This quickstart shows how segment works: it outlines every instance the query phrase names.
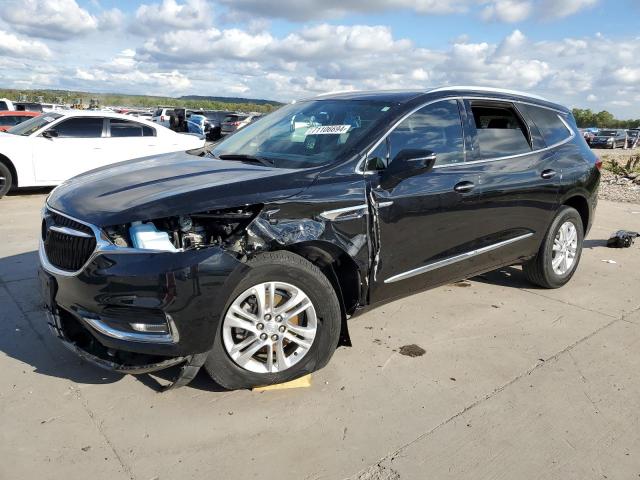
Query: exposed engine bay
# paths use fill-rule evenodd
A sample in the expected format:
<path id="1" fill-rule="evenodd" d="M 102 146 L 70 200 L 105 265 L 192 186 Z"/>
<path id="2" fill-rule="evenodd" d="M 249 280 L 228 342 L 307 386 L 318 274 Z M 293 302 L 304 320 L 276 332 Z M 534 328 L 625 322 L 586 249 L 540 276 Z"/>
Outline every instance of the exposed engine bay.
<path id="1" fill-rule="evenodd" d="M 156 250 L 173 251 L 183 251 L 214 246 L 219 246 L 237 253 L 243 253 L 248 249 L 246 228 L 261 210 L 262 205 L 215 210 L 187 215 L 183 215 L 108 227 L 104 229 L 111 242 L 117 246 L 125 248 L 151 248 Z"/>

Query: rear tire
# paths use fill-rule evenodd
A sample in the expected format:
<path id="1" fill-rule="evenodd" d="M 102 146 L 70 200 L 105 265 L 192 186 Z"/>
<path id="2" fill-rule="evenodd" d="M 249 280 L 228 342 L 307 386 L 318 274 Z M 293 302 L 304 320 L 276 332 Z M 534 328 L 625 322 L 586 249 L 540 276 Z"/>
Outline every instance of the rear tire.
<path id="1" fill-rule="evenodd" d="M 318 267 L 298 255 L 284 251 L 263 253 L 246 263 L 252 269 L 238 284 L 227 301 L 220 323 L 220 328 L 204 366 L 210 377 L 225 389 L 243 389 L 286 382 L 320 369 L 328 363 L 338 344 L 341 325 L 341 311 L 335 291 L 330 282 Z M 299 308 L 285 307 L 287 299 L 294 305 L 299 297 L 305 299 L 300 305 L 309 305 L 301 314 L 292 315 Z M 264 346 L 251 353 L 259 344 Z M 274 297 L 269 296 L 272 290 L 276 292 Z M 265 300 L 257 298 L 262 295 Z"/>
<path id="2" fill-rule="evenodd" d="M 527 279 L 532 283 L 541 287 L 551 289 L 558 288 L 566 284 L 574 274 L 580 261 L 584 234 L 582 220 L 579 214 L 573 207 L 563 206 L 557 214 L 550 227 L 536 256 L 523 265 L 523 271 Z"/>
<path id="3" fill-rule="evenodd" d="M 0 162 L 0 199 L 9 192 L 13 184 L 13 176 L 10 169 L 2 162 Z"/>

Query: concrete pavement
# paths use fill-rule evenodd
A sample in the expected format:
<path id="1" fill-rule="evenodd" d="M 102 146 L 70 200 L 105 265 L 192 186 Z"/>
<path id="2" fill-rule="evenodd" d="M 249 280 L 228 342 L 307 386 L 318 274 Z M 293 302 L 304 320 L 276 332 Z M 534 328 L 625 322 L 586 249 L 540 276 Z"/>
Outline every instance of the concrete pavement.
<path id="1" fill-rule="evenodd" d="M 193 478 L 364 479 L 623 479 L 640 477 L 640 244 L 624 250 L 606 249 L 603 242 L 616 229 L 640 230 L 640 205 L 600 202 L 595 225 L 587 241 L 580 268 L 569 286 L 551 292 L 530 287 L 515 267 L 399 300 L 353 320 L 349 325 L 354 347 L 339 349 L 326 369 L 313 374 L 311 389 L 260 392 L 221 392 L 202 372 L 189 387 L 166 393 L 156 393 L 153 378 L 113 375 L 81 362 L 50 337 L 40 310 L 36 278 L 39 213 L 45 195 L 34 193 L 0 199 L 0 459 L 0 478 L 187 479 Z M 418 344 L 427 352 L 413 359 L 397 352 L 405 344 Z"/>

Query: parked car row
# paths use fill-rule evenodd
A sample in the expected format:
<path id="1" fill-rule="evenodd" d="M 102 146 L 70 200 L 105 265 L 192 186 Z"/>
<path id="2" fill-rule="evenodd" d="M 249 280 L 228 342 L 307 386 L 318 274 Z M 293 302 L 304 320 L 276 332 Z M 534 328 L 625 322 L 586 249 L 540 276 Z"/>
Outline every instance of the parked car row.
<path id="1" fill-rule="evenodd" d="M 242 128 L 260 118 L 261 114 L 252 113 L 248 114 L 230 111 L 218 110 L 206 110 L 188 109 L 180 107 L 173 107 L 159 106 L 153 114 L 151 120 L 154 122 L 170 128 L 175 131 L 197 133 L 205 136 L 209 140 L 217 140 L 224 136 L 234 132 Z"/>
<path id="2" fill-rule="evenodd" d="M 620 129 L 599 129 L 589 128 L 580 130 L 587 144 L 593 148 L 635 148 L 640 146 L 640 129 L 632 129 L 628 130 Z"/>

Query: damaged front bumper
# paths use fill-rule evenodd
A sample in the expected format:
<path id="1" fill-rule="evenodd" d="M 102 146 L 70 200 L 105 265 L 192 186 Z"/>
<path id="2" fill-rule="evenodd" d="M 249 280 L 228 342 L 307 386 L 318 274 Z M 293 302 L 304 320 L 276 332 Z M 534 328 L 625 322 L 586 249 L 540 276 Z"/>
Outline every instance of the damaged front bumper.
<path id="1" fill-rule="evenodd" d="M 39 274 L 43 299 L 49 326 L 64 346 L 88 362 L 106 370 L 127 374 L 143 374 L 182 364 L 183 368 L 177 381 L 185 380 L 185 375 L 192 378 L 202 364 L 213 344 L 226 299 L 238 280 L 245 273 L 246 266 L 234 256 L 217 247 L 185 252 L 131 252 L 124 254 L 113 252 L 97 254 L 81 271 L 63 275 L 59 270 L 46 268 L 48 262 L 41 249 L 41 269 Z M 139 331 L 141 324 L 158 328 Z M 165 320 L 167 332 L 159 332 Z"/>

